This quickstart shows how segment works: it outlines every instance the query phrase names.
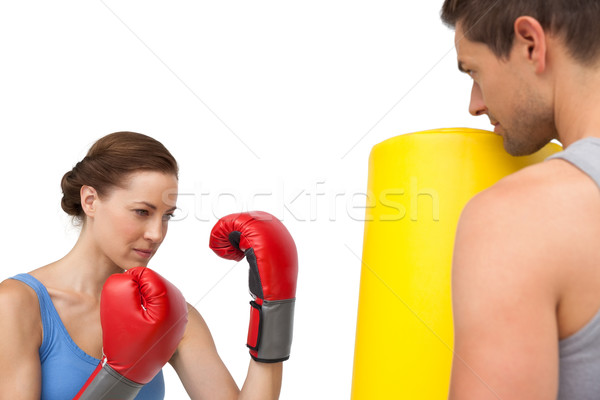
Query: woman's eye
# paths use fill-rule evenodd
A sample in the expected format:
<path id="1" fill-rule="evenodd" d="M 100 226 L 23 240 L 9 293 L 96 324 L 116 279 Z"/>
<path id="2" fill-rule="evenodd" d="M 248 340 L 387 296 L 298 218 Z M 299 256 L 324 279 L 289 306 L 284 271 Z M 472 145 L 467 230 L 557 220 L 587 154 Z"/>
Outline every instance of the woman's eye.
<path id="1" fill-rule="evenodd" d="M 163 220 L 168 221 L 174 217 L 174 213 L 168 213 L 170 214 L 166 214 L 163 216 Z"/>
<path id="2" fill-rule="evenodd" d="M 136 214 L 137 214 L 141 216 L 148 216 L 149 214 L 147 210 L 139 209 L 137 209 L 135 210 Z"/>

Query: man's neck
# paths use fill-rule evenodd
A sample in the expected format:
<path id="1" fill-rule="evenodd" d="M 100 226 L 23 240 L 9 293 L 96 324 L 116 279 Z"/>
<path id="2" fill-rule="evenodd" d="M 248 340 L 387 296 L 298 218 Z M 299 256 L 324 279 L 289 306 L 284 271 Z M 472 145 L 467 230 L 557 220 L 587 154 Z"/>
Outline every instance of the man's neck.
<path id="1" fill-rule="evenodd" d="M 555 110 L 555 121 L 560 141 L 565 148 L 574 142 L 589 136 L 600 137 L 600 68 L 584 67 L 571 61 L 560 66 L 560 75 L 556 77 L 554 98 Z"/>

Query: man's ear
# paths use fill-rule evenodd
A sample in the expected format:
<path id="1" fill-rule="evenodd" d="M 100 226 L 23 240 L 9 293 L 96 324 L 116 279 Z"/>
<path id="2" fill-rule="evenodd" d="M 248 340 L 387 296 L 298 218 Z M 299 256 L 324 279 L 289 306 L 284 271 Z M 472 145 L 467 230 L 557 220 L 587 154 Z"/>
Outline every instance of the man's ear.
<path id="1" fill-rule="evenodd" d="M 546 68 L 547 44 L 546 35 L 544 30 L 540 23 L 535 18 L 527 16 L 521 16 L 515 20 L 514 27 L 514 32 L 515 36 L 513 46 L 513 50 L 517 55 L 525 57 L 527 61 L 533 65 L 536 73 L 540 73 L 544 72 Z"/>
<path id="2" fill-rule="evenodd" d="M 82 209 L 84 213 L 85 213 L 87 217 L 93 217 L 95 214 L 97 202 L 99 198 L 97 193 L 95 189 L 91 186 L 83 185 L 80 190 L 80 197 Z"/>

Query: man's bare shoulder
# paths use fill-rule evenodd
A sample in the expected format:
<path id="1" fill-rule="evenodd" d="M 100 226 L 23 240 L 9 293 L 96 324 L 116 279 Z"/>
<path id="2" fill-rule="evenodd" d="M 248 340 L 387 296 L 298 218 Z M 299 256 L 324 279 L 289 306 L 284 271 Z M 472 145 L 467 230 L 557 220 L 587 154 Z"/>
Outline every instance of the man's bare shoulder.
<path id="1" fill-rule="evenodd" d="M 597 186 L 591 178 L 574 166 L 566 161 L 559 159 L 553 159 L 527 167 L 500 180 L 494 185 L 475 196 L 466 207 L 470 212 L 485 213 L 503 213 L 505 219 L 514 224 L 523 225 L 535 222 L 541 223 L 545 220 L 551 220 L 553 225 L 564 223 L 573 223 L 573 219 L 579 215 L 588 217 L 598 209 L 597 213 L 600 218 L 600 199 Z"/>
<path id="2" fill-rule="evenodd" d="M 597 261 L 600 257 L 600 249 L 597 245 L 597 239 L 600 235 L 600 194 L 598 186 L 590 177 L 573 165 L 564 160 L 553 159 L 524 169 L 501 180 L 495 185 L 475 196 L 463 210 L 457 229 L 453 265 L 454 301 L 458 304 L 487 295 L 480 290 L 492 293 L 510 293 L 516 296 L 527 292 L 527 302 L 537 301 L 536 309 L 548 308 L 555 314 L 560 339 L 567 337 L 580 329 L 598 312 L 600 283 Z"/>
<path id="3" fill-rule="evenodd" d="M 529 383 L 541 376 L 554 377 L 558 348 L 556 341 L 557 323 L 556 310 L 562 297 L 561 270 L 562 263 L 557 256 L 557 249 L 564 248 L 563 224 L 569 219 L 561 208 L 565 201 L 556 198 L 563 192 L 571 190 L 573 172 L 558 163 L 548 161 L 522 170 L 501 180 L 495 185 L 475 196 L 464 209 L 458 225 L 452 265 L 452 299 L 455 336 L 455 362 L 453 366 L 453 385 L 464 385 L 466 391 L 478 386 L 482 378 L 492 387 L 506 389 L 506 382 L 515 382 L 515 393 L 531 387 Z M 478 371 L 478 380 L 472 380 L 474 371 Z"/>
<path id="4" fill-rule="evenodd" d="M 600 234 L 600 198 L 597 185 L 586 174 L 564 160 L 550 160 L 524 169 L 505 178 L 472 198 L 462 212 L 458 226 L 455 258 L 462 269 L 477 268 L 475 260 L 493 260 L 492 268 L 497 267 L 519 271 L 521 276 L 527 271 L 536 276 L 554 277 L 554 283 L 568 275 L 569 269 L 581 264 L 582 260 L 591 248 L 598 248 L 592 243 Z"/>

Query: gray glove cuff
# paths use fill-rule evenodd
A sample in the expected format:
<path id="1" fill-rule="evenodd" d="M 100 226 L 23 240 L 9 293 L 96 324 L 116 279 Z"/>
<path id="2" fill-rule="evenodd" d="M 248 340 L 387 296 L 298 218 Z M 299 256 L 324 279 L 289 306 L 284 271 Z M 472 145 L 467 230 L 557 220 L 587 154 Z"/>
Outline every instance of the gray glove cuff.
<path id="1" fill-rule="evenodd" d="M 293 326 L 295 299 L 286 299 L 288 300 L 268 301 L 265 300 L 261 306 L 254 302 L 251 302 L 252 307 L 257 308 L 260 313 L 260 319 L 257 346 L 255 347 L 248 346 L 251 350 L 251 356 L 255 361 L 269 363 L 274 363 L 284 361 L 288 359 L 290 355 L 293 333 Z"/>
<path id="2" fill-rule="evenodd" d="M 139 392 L 143 386 L 124 377 L 114 370 L 106 363 L 79 398 L 79 400 L 133 400 Z"/>

